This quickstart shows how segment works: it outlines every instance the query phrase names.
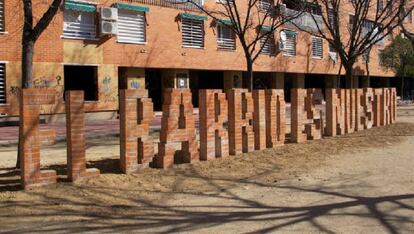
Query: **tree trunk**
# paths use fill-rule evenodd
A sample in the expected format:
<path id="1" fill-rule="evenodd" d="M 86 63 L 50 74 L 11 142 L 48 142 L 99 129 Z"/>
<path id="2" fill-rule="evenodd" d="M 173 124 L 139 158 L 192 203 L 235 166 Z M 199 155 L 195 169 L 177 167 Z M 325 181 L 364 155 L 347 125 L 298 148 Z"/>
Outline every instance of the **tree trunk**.
<path id="1" fill-rule="evenodd" d="M 22 89 L 29 88 L 31 88 L 33 83 L 32 80 L 33 61 L 34 47 L 34 41 L 27 39 L 27 38 L 24 31 L 23 35 L 22 48 L 22 63 L 21 67 L 22 83 L 21 85 Z M 16 168 L 20 169 L 21 153 L 21 149 L 20 142 L 22 132 L 19 128 L 18 152 L 17 153 Z M 23 120 L 19 117 L 20 121 L 22 121 Z M 20 123 L 21 127 L 22 123 Z M 21 116 L 21 112 L 20 115 Z"/>
<path id="2" fill-rule="evenodd" d="M 251 93 L 253 90 L 253 63 L 250 58 L 247 58 L 246 56 L 247 70 L 247 74 L 246 78 L 247 78 L 248 89 Z"/>
<path id="3" fill-rule="evenodd" d="M 345 76 L 345 83 L 346 83 L 345 87 L 348 89 L 350 89 L 354 88 L 353 71 L 353 66 L 344 66 L 345 68 L 346 73 Z"/>

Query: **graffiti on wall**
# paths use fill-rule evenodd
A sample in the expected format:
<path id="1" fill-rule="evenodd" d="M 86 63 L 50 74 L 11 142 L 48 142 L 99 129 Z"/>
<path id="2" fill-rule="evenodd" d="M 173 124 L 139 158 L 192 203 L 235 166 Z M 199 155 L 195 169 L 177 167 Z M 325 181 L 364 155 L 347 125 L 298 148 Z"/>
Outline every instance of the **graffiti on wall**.
<path id="1" fill-rule="evenodd" d="M 113 92 L 111 92 L 111 80 L 112 80 L 110 76 L 109 75 L 105 76 L 105 77 L 102 82 L 103 84 L 103 95 L 104 93 L 103 101 L 106 102 L 116 102 L 117 100 L 117 94 Z"/>
<path id="2" fill-rule="evenodd" d="M 63 98 L 64 88 L 62 82 L 62 78 L 59 74 L 55 77 L 48 77 L 44 76 L 37 78 L 36 78 L 32 81 L 33 87 L 34 88 L 38 89 L 55 88 L 56 92 L 56 96 L 59 98 Z M 21 87 L 17 86 L 10 86 L 9 92 L 11 96 L 15 97 L 19 97 L 19 94 L 21 90 Z"/>

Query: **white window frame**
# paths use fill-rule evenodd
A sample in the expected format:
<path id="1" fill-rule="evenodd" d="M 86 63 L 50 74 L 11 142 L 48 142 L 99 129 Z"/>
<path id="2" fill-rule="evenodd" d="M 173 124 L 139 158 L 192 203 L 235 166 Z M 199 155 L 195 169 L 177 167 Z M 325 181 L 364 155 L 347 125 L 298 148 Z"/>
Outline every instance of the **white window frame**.
<path id="1" fill-rule="evenodd" d="M 217 48 L 223 50 L 235 50 L 236 48 L 236 42 L 234 33 L 229 26 L 219 23 L 217 25 Z M 229 30 L 230 39 L 222 36 L 226 34 L 222 32 L 225 30 Z"/>
<path id="2" fill-rule="evenodd" d="M 317 59 L 323 59 L 323 39 L 319 37 L 312 37 L 312 58 Z"/>
<path id="3" fill-rule="evenodd" d="M 282 42 L 283 44 L 283 50 L 282 52 L 283 56 L 292 57 L 296 56 L 297 52 L 297 41 L 298 33 L 294 31 L 288 30 L 282 30 L 284 31 L 288 31 L 294 33 L 295 33 L 293 38 L 288 38 L 292 36 L 287 36 L 287 37 L 286 41 Z M 290 45 L 291 49 L 287 50 L 288 45 L 289 47 Z"/>
<path id="4" fill-rule="evenodd" d="M 119 43 L 144 44 L 146 44 L 147 39 L 146 38 L 146 13 L 144 12 L 126 9 L 118 9 L 118 19 L 117 24 L 118 28 L 117 41 Z M 134 17 L 135 14 L 135 19 Z"/>
<path id="5" fill-rule="evenodd" d="M 6 32 L 5 29 L 5 2 L 4 0 L 0 0 L 0 33 L 4 33 Z"/>
<path id="6" fill-rule="evenodd" d="M 204 36 L 205 32 L 204 27 L 204 22 L 203 20 L 199 20 L 183 18 L 181 20 L 182 47 L 185 48 L 196 48 L 200 49 L 204 48 L 205 40 Z"/>
<path id="7" fill-rule="evenodd" d="M 4 62 L 0 62 L 0 105 L 8 104 L 7 103 L 6 84 L 6 63 Z"/>
<path id="8" fill-rule="evenodd" d="M 97 35 L 97 27 L 96 12 L 86 12 L 76 11 L 68 9 L 64 10 L 63 34 L 63 38 L 75 39 L 90 40 L 98 40 Z M 80 16 L 81 17 L 91 17 L 91 19 L 92 23 L 81 25 L 81 23 L 77 22 L 67 22 L 65 21 L 65 17 L 69 17 L 70 16 L 66 14 L 78 14 L 78 20 Z M 79 30 L 76 29 L 81 27 L 83 27 L 83 31 Z M 89 37 L 87 34 L 88 32 L 90 35 Z M 81 35 L 84 34 L 86 35 Z"/>

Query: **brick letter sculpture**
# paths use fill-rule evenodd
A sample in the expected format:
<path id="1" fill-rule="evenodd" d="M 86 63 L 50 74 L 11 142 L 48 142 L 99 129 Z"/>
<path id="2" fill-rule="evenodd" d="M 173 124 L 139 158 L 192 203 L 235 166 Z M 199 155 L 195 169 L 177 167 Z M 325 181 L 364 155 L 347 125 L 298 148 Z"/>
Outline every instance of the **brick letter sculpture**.
<path id="1" fill-rule="evenodd" d="M 285 108 L 286 108 L 284 96 L 284 90 L 278 89 L 280 90 L 274 89 L 265 90 L 265 99 L 266 121 L 266 145 L 269 149 L 278 145 L 283 145 L 285 141 L 286 127 L 286 123 Z"/>
<path id="2" fill-rule="evenodd" d="M 55 101 L 55 90 L 39 89 L 23 89 L 20 95 L 20 137 L 20 151 L 21 159 L 20 163 L 21 173 L 21 181 L 24 189 L 29 189 L 36 188 L 56 183 L 57 179 L 56 172 L 53 170 L 40 170 L 41 138 L 42 133 L 39 129 L 39 121 L 41 105 L 53 104 Z"/>
<path id="3" fill-rule="evenodd" d="M 255 150 L 262 150 L 266 148 L 266 107 L 265 90 L 254 90 L 253 93 L 254 109 L 253 120 L 254 138 L 255 146 Z"/>
<path id="4" fill-rule="evenodd" d="M 364 129 L 363 119 L 362 121 L 362 119 L 364 114 L 364 110 L 363 101 L 364 93 L 363 89 L 356 89 L 354 90 L 355 112 L 355 131 L 359 131 Z"/>
<path id="5" fill-rule="evenodd" d="M 149 131 L 150 124 L 153 118 L 153 104 L 150 98 L 148 98 L 148 91 L 145 89 L 129 89 L 125 90 L 120 90 L 120 138 L 121 142 L 120 149 L 120 163 L 121 171 L 127 174 L 135 172 L 141 168 L 149 167 L 150 162 L 153 160 L 154 152 L 153 138 L 150 136 Z"/>
<path id="6" fill-rule="evenodd" d="M 305 130 L 307 134 L 307 139 L 311 140 L 320 139 L 322 138 L 323 132 L 323 127 L 322 111 L 316 109 L 316 108 L 315 104 L 323 100 L 322 90 L 318 89 L 307 89 L 307 95 L 305 101 L 305 107 L 307 115 L 307 123 L 305 126 Z"/>
<path id="7" fill-rule="evenodd" d="M 66 104 L 66 120 L 67 142 L 67 155 L 68 177 L 69 180 L 74 182 L 79 179 L 84 178 L 89 178 L 98 176 L 100 173 L 99 169 L 93 168 L 86 169 L 86 160 L 85 137 L 85 124 L 84 101 L 84 91 L 67 91 L 65 94 Z"/>
<path id="8" fill-rule="evenodd" d="M 382 117 L 381 108 L 381 102 L 383 90 L 379 88 L 375 88 L 377 89 L 373 89 L 374 96 L 373 107 L 373 126 L 376 127 L 381 126 L 381 115 Z"/>
<path id="9" fill-rule="evenodd" d="M 363 97 L 362 102 L 363 110 L 361 118 L 362 124 L 364 129 L 368 129 L 372 128 L 373 124 L 373 108 L 374 96 L 372 88 L 367 88 L 363 89 Z"/>
<path id="10" fill-rule="evenodd" d="M 306 90 L 304 89 L 291 89 L 291 138 L 292 142 L 298 143 L 305 142 L 307 139 L 307 135 L 305 131 L 305 125 L 304 125 L 306 117 L 305 104 Z"/>
<path id="11" fill-rule="evenodd" d="M 196 137 L 195 120 L 193 113 L 192 97 L 190 89 L 166 89 L 164 92 L 163 114 L 161 124 L 160 142 L 158 149 L 158 154 L 155 158 L 155 166 L 159 168 L 165 168 L 173 166 L 174 163 L 191 163 L 199 160 L 198 146 Z M 178 143 L 181 143 L 181 150 L 176 150 L 174 146 Z"/>
<path id="12" fill-rule="evenodd" d="M 390 88 L 390 102 L 391 119 L 391 123 L 395 123 L 396 119 L 397 115 L 396 117 L 397 98 L 397 93 L 396 88 Z"/>
<path id="13" fill-rule="evenodd" d="M 228 99 L 229 131 L 229 151 L 231 155 L 250 152 L 254 150 L 254 141 L 253 122 L 253 109 L 254 111 L 252 95 L 247 89 L 229 89 L 227 95 Z"/>
<path id="14" fill-rule="evenodd" d="M 356 121 L 355 112 L 355 89 L 345 89 L 345 132 L 346 134 L 351 133 L 355 131 L 355 119 Z"/>
<path id="15" fill-rule="evenodd" d="M 199 114 L 200 136 L 200 160 L 209 160 L 218 157 L 227 157 L 229 154 L 228 132 L 224 126 L 228 121 L 228 105 L 225 94 L 220 90 L 209 89 L 211 90 L 199 90 Z"/>
<path id="16" fill-rule="evenodd" d="M 292 141 L 296 143 L 304 142 L 308 139 L 312 140 L 315 139 L 320 139 L 322 136 L 323 121 L 322 120 L 321 112 L 316 110 L 314 103 L 315 99 L 315 95 L 320 94 L 320 90 L 310 89 L 291 89 L 291 133 Z"/>

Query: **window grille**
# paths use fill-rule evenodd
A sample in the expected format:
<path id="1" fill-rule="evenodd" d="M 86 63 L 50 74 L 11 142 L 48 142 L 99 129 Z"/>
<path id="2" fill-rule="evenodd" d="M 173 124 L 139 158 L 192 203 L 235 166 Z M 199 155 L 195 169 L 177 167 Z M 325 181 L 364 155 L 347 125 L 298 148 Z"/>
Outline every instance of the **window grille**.
<path id="1" fill-rule="evenodd" d="M 118 42 L 129 43 L 144 43 L 146 40 L 146 27 L 145 12 L 123 9 L 118 9 L 118 22 L 117 20 L 118 28 Z"/>
<path id="2" fill-rule="evenodd" d="M 315 58 L 322 59 L 323 57 L 323 39 L 321 38 L 316 37 L 312 37 L 312 57 Z"/>
<path id="3" fill-rule="evenodd" d="M 296 56 L 296 43 L 297 33 L 295 32 L 285 30 L 286 34 L 286 41 L 282 42 L 283 44 L 283 55 L 288 56 Z"/>
<path id="4" fill-rule="evenodd" d="M 201 20 L 196 20 L 192 19 L 182 18 L 182 25 L 181 29 L 182 33 L 182 46 L 184 47 L 203 48 L 204 46 L 204 22 Z"/>
<path id="5" fill-rule="evenodd" d="M 64 21 L 63 36 L 70 38 L 83 39 L 96 39 L 96 29 L 95 16 L 95 12 L 89 12 L 77 11 L 65 9 L 64 12 Z"/>
<path id="6" fill-rule="evenodd" d="M 235 50 L 235 38 L 234 34 L 231 29 L 231 28 L 223 24 L 218 24 L 217 27 L 217 47 L 220 49 Z"/>
<path id="7" fill-rule="evenodd" d="M 5 65 L 4 63 L 0 63 L 0 104 L 2 104 L 6 103 L 6 77 Z"/>
<path id="8" fill-rule="evenodd" d="M 0 0 L 0 32 L 4 32 L 5 30 L 5 19 L 4 21 L 5 16 L 3 15 L 5 15 L 4 11 L 5 13 L 4 4 L 5 6 L 4 1 L 5 0 Z"/>

